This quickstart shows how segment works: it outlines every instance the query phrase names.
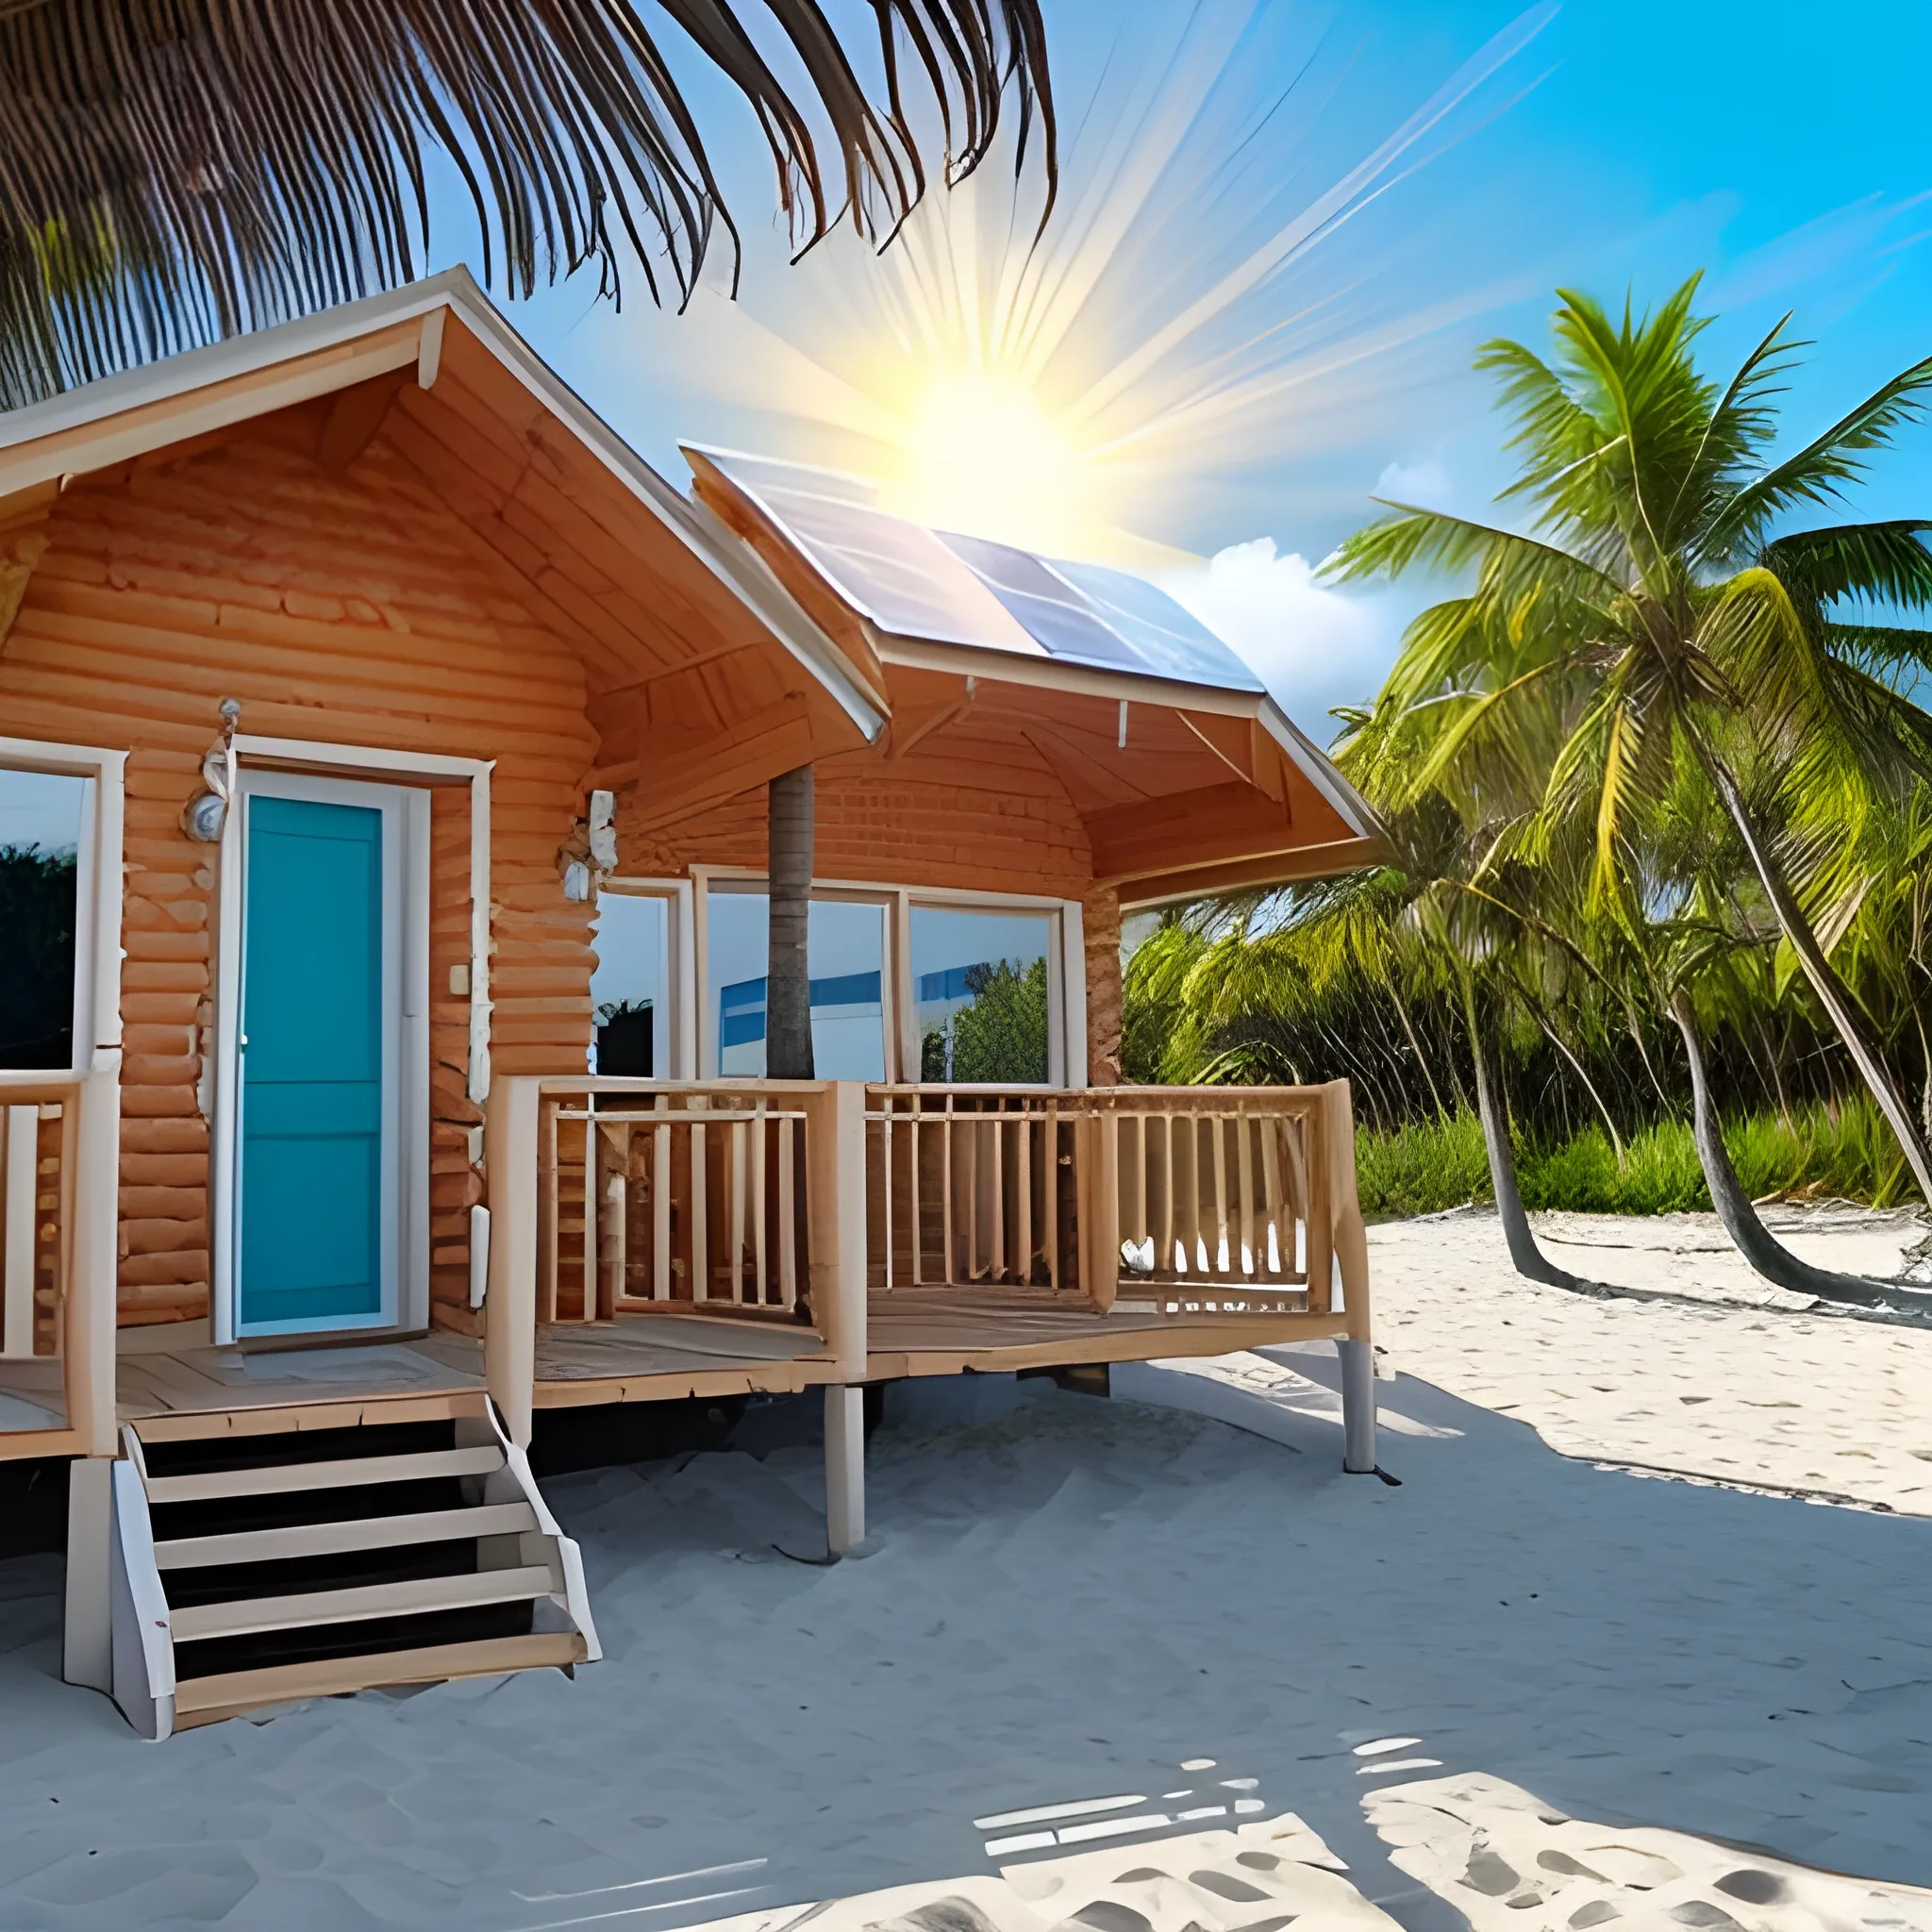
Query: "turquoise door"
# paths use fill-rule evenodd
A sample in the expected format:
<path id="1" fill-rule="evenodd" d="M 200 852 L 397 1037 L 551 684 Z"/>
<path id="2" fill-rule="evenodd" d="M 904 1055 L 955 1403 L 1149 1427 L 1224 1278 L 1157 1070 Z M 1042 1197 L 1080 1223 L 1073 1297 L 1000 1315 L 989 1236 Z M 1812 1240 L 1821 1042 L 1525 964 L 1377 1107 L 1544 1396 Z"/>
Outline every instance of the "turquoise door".
<path id="1" fill-rule="evenodd" d="M 247 804 L 239 1167 L 239 1329 L 259 1333 L 377 1324 L 386 1320 L 386 1278 L 392 1274 L 392 1222 L 386 1204 L 388 1175 L 383 812 L 375 808 L 257 794 Z"/>

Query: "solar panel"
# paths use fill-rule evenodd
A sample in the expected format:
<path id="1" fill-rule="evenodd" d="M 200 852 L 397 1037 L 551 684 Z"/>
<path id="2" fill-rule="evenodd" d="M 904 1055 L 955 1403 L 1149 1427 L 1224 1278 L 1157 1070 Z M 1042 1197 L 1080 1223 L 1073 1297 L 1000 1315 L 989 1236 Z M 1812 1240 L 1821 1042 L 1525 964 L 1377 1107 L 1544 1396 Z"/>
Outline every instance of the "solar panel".
<path id="1" fill-rule="evenodd" d="M 1161 590 L 1144 580 L 1103 566 L 1051 559 L 1007 544 L 930 529 L 876 508 L 876 487 L 863 479 L 772 459 L 699 448 L 693 452 L 760 508 L 849 606 L 889 633 L 1256 693 L 1265 688 L 1230 648 Z"/>

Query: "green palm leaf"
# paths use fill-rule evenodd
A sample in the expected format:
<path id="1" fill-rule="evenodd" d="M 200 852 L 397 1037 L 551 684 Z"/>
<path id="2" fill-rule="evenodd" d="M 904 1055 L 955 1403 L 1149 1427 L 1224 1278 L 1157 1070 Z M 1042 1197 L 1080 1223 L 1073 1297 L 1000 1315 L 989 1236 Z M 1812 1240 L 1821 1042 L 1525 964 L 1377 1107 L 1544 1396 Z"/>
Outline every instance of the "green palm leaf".
<path id="1" fill-rule="evenodd" d="M 15 406 L 106 372 L 409 280 L 427 243 L 426 168 L 432 149 L 449 156 L 466 185 L 483 235 L 484 278 L 521 297 L 541 281 L 595 263 L 602 291 L 616 291 L 621 258 L 634 258 L 652 293 L 688 296 L 720 230 L 736 242 L 697 121 L 643 15 L 626 0 L 16 0 L 0 8 L 0 406 Z M 937 105 L 949 180 L 972 172 L 991 150 L 1009 93 L 1017 106 L 1021 161 L 1037 132 L 1051 206 L 1056 166 L 1053 113 L 1040 0 L 873 0 L 887 80 L 883 101 L 871 99 L 816 0 L 763 0 L 805 75 L 808 96 L 792 98 L 727 0 L 657 0 L 652 18 L 672 23 L 747 101 L 769 146 L 794 247 L 808 248 L 846 217 L 873 240 L 889 239 L 925 189 L 927 173 L 903 89 L 908 63 Z"/>

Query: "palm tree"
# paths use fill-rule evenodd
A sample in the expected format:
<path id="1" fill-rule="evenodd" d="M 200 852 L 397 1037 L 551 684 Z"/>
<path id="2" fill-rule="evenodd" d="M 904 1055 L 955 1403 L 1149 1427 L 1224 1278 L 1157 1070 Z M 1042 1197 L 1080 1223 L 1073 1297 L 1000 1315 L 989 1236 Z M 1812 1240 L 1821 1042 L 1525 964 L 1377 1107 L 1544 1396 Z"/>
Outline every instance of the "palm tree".
<path id="1" fill-rule="evenodd" d="M 427 153 L 439 148 L 461 174 L 482 235 L 483 279 L 516 296 L 594 261 L 601 294 L 618 295 L 621 256 L 634 259 L 653 298 L 690 295 L 720 225 L 737 241 L 694 116 L 641 13 L 624 0 L 0 0 L 0 408 L 16 407 L 126 366 L 409 280 L 428 242 Z M 1018 106 L 1015 167 L 1024 167 L 1036 121 L 1049 211 L 1058 176 L 1053 107 L 1040 0 L 875 0 L 885 104 L 870 99 L 816 0 L 767 0 L 830 131 L 834 166 L 827 169 L 805 108 L 784 90 L 729 0 L 659 0 L 658 9 L 749 102 L 776 168 L 778 198 L 800 253 L 845 216 L 869 239 L 889 241 L 924 192 L 927 172 L 901 84 L 908 58 L 935 105 L 948 184 L 973 173 L 993 147 L 1009 87 Z M 812 848 L 812 772 L 805 767 L 770 786 L 768 1072 L 808 1078 L 812 1069 L 806 939 Z"/>
<path id="2" fill-rule="evenodd" d="M 1932 763 L 1932 717 L 1899 689 L 1898 672 L 1932 669 L 1932 632 L 1905 619 L 1932 609 L 1931 523 L 1902 521 L 1776 532 L 1788 511 L 1836 501 L 1862 475 L 1867 456 L 1924 414 L 1932 358 L 1906 369 L 1790 457 L 1770 461 L 1774 396 L 1798 347 L 1780 322 L 1721 391 L 1695 367 L 1694 277 L 1652 316 L 1613 321 L 1589 297 L 1561 291 L 1554 366 L 1514 341 L 1488 344 L 1477 365 L 1500 374 L 1524 474 L 1503 495 L 1532 507 L 1527 534 L 1407 505 L 1348 540 L 1329 562 L 1333 577 L 1390 580 L 1414 568 L 1475 572 L 1471 594 L 1436 605 L 1414 622 L 1376 708 L 1386 719 L 1433 708 L 1435 751 L 1410 776 L 1419 790 L 1494 737 L 1509 738 L 1521 708 L 1558 707 L 1570 723 L 1544 791 L 1552 817 L 1587 809 L 1594 833 L 1593 891 L 1610 902 L 1631 903 L 1631 843 L 1646 812 L 1655 812 L 1678 757 L 1693 759 L 1720 799 L 1778 926 L 1931 1201 L 1932 1159 L 1912 1114 L 1748 799 L 1752 766 L 1774 769 L 1787 794 L 1860 803 L 1893 796 Z"/>
<path id="3" fill-rule="evenodd" d="M 928 170 L 902 82 L 909 69 L 930 98 L 947 181 L 969 175 L 993 148 L 1009 88 L 1018 108 L 1017 161 L 1024 166 L 1036 123 L 1050 208 L 1057 169 L 1053 110 L 1040 0 L 874 0 L 885 89 L 875 104 L 815 0 L 763 0 L 810 91 L 803 103 L 786 91 L 729 0 L 10 0 L 0 8 L 0 408 L 14 407 L 114 370 L 412 279 L 428 239 L 428 161 L 439 149 L 464 181 L 482 234 L 483 279 L 515 296 L 594 262 L 601 294 L 618 292 L 621 257 L 634 262 L 652 295 L 688 296 L 720 228 L 737 245 L 701 130 L 652 27 L 667 22 L 743 95 L 770 149 L 793 246 L 808 248 L 846 216 L 866 237 L 888 240 L 924 192 Z"/>

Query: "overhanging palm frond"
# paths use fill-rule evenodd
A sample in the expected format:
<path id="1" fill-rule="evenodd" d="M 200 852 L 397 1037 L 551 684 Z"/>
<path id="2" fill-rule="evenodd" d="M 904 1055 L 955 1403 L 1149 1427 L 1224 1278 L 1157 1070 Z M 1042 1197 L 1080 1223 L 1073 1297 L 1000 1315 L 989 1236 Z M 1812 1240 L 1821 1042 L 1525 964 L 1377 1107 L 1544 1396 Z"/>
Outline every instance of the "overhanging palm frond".
<path id="1" fill-rule="evenodd" d="M 1932 383 L 1932 357 L 1900 372 L 1800 451 L 1741 485 L 1712 519 L 1698 550 L 1698 561 L 1712 566 L 1730 561 L 1756 540 L 1777 512 L 1802 503 L 1820 505 L 1836 500 L 1865 473 L 1865 454 L 1887 446 L 1898 430 L 1923 419 Z"/>
<path id="2" fill-rule="evenodd" d="M 1857 599 L 1912 609 L 1932 608 L 1932 553 L 1924 541 L 1932 522 L 1906 520 L 1834 526 L 1789 534 L 1765 545 L 1761 559 L 1796 595 L 1823 606 L 1839 599 Z"/>
<path id="3" fill-rule="evenodd" d="M 1445 513 L 1377 497 L 1394 514 L 1352 535 L 1324 562 L 1319 575 L 1339 582 L 1391 580 L 1412 567 L 1452 573 L 1480 561 L 1502 585 L 1560 583 L 1580 595 L 1619 593 L 1621 586 L 1593 564 L 1552 543 Z"/>
<path id="4" fill-rule="evenodd" d="M 411 279 L 427 239 L 427 158 L 440 147 L 461 172 L 484 234 L 484 277 L 520 297 L 543 278 L 595 261 L 603 289 L 615 290 L 621 248 L 633 251 L 651 288 L 688 296 L 721 225 L 736 242 L 696 121 L 643 16 L 626 0 L 13 0 L 0 8 L 0 406 L 15 406 L 103 373 Z M 889 238 L 924 191 L 927 175 L 903 89 L 908 59 L 935 101 L 949 180 L 972 172 L 992 148 L 1009 89 L 1018 107 L 1020 163 L 1035 142 L 1050 204 L 1056 178 L 1055 129 L 1040 0 L 874 0 L 887 76 L 883 105 L 871 100 L 816 0 L 763 0 L 812 90 L 806 106 L 788 94 L 728 0 L 658 0 L 657 7 L 749 101 L 773 158 L 794 246 L 808 248 L 847 214 L 870 239 Z M 824 154 L 807 108 L 830 130 Z"/>

